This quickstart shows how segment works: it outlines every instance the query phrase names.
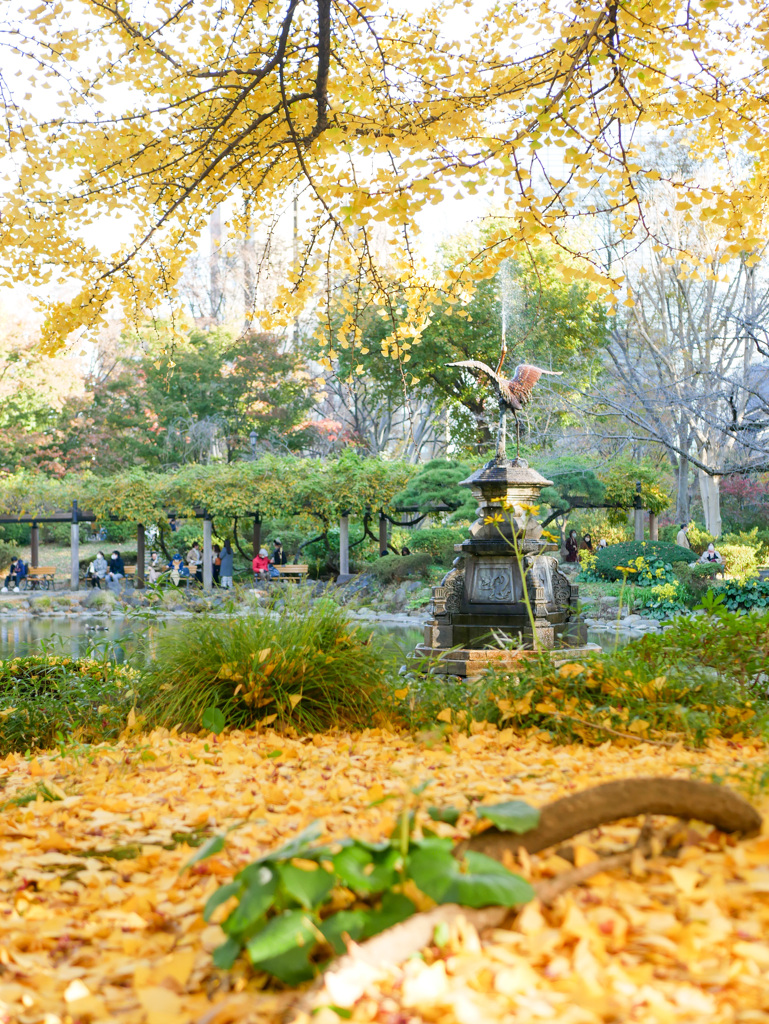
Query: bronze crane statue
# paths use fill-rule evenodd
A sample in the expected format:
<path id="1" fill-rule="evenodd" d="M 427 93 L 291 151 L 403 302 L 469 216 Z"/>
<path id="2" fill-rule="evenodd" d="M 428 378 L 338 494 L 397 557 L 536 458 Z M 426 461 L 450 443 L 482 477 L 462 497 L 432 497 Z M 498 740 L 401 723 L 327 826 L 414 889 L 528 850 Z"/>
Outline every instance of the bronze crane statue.
<path id="1" fill-rule="evenodd" d="M 466 368 L 476 373 L 483 373 L 491 379 L 498 399 L 500 412 L 496 458 L 500 461 L 506 461 L 506 414 L 508 410 L 512 413 L 516 423 L 516 461 L 519 457 L 520 435 L 520 426 L 517 414 L 529 402 L 534 386 L 542 374 L 553 375 L 561 375 L 561 371 L 552 371 L 540 368 L 530 364 L 520 364 L 516 366 L 513 378 L 509 380 L 500 375 L 507 351 L 504 339 L 501 354 L 496 370 L 478 360 L 455 361 L 447 365 Z"/>

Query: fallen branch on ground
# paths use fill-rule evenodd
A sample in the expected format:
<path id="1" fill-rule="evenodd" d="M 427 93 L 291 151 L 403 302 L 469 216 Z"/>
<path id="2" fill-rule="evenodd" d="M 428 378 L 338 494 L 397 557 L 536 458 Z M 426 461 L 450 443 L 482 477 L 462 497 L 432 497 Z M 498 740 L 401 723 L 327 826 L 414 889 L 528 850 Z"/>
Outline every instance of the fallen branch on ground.
<path id="1" fill-rule="evenodd" d="M 519 835 L 492 828 L 457 845 L 455 855 L 460 857 L 468 850 L 480 852 L 501 861 L 507 851 L 514 856 L 521 849 L 534 854 L 601 825 L 644 814 L 672 816 L 680 820 L 673 826 L 655 836 L 648 817 L 633 848 L 600 859 L 534 885 L 538 898 L 545 904 L 551 903 L 562 893 L 602 872 L 629 866 L 635 856 L 665 851 L 665 844 L 678 828 L 681 820 L 695 819 L 711 824 L 722 831 L 747 837 L 759 833 L 762 823 L 761 815 L 746 800 L 725 787 L 696 781 L 654 777 L 609 782 L 559 799 L 541 809 L 539 825 L 532 831 Z M 348 953 L 334 961 L 292 1008 L 288 1020 L 297 1021 L 312 1013 L 315 996 L 323 989 L 330 974 L 341 980 L 347 972 L 359 972 L 361 965 L 373 969 L 385 964 L 398 965 L 432 942 L 437 925 L 450 925 L 461 917 L 479 931 L 501 925 L 512 911 L 505 907 L 469 908 L 454 904 L 446 904 L 414 916 L 359 945 L 351 942 Z M 675 855 L 676 850 L 671 848 L 667 855 Z"/>

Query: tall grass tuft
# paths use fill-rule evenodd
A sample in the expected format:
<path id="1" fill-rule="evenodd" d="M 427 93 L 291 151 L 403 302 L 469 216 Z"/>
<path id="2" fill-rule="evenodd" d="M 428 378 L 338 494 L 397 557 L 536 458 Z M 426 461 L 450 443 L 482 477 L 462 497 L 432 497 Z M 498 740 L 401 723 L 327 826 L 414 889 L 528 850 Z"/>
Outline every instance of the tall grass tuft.
<path id="1" fill-rule="evenodd" d="M 227 728 L 250 728 L 258 723 L 288 725 L 303 733 L 335 726 L 367 726 L 383 703 L 385 677 L 394 657 L 383 639 L 353 624 L 344 610 L 332 599 L 311 600 L 287 594 L 282 609 L 230 619 L 198 618 L 189 632 L 176 631 L 160 634 L 144 676 L 142 710 L 149 725 L 200 729 L 205 709 L 216 708 L 223 713 Z"/>

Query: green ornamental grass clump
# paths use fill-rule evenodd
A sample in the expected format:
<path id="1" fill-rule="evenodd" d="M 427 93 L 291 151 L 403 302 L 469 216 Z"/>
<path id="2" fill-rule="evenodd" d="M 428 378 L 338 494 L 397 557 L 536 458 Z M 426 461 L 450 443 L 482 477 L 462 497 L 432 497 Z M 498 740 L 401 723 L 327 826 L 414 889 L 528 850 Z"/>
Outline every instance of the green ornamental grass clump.
<path id="1" fill-rule="evenodd" d="M 116 737 L 124 725 L 128 714 L 135 703 L 138 674 L 135 670 L 107 660 L 76 659 L 60 656 L 33 655 L 0 662 L 0 757 L 12 752 L 52 747 L 59 739 L 97 742 Z"/>
<path id="2" fill-rule="evenodd" d="M 632 541 L 607 547 L 599 550 L 594 570 L 595 574 L 603 579 L 618 580 L 624 578 L 618 567 L 627 567 L 640 557 L 650 561 L 673 565 L 678 562 L 693 562 L 698 557 L 694 552 L 675 544 L 647 541 Z"/>
<path id="3" fill-rule="evenodd" d="M 384 639 L 351 622 L 345 610 L 329 598 L 314 600 L 286 593 L 281 610 L 227 619 L 200 617 L 190 632 L 176 630 L 161 633 L 154 643 L 153 654 L 144 675 L 142 709 L 149 725 L 195 729 L 250 728 L 260 724 L 288 725 L 303 733 L 344 725 L 364 727 L 372 722 L 382 702 L 384 679 L 394 656 Z"/>

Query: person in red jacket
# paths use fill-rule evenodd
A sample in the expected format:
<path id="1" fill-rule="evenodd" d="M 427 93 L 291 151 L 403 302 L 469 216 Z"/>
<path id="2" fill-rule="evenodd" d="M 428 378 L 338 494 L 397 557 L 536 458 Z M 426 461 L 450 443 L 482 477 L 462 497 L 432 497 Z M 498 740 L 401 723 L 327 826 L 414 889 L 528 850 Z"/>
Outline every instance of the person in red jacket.
<path id="1" fill-rule="evenodd" d="M 266 548 L 261 548 L 258 555 L 254 557 L 252 565 L 254 576 L 254 581 L 255 585 L 259 580 L 267 580 L 270 562 Z"/>

